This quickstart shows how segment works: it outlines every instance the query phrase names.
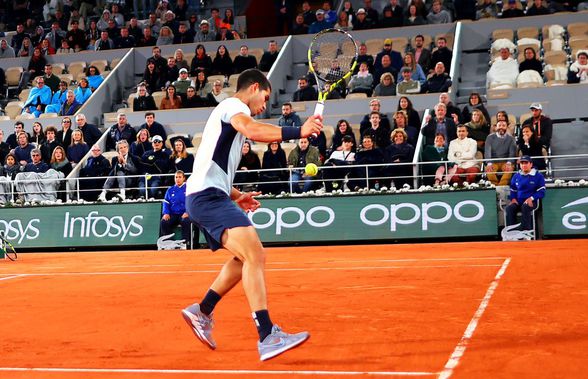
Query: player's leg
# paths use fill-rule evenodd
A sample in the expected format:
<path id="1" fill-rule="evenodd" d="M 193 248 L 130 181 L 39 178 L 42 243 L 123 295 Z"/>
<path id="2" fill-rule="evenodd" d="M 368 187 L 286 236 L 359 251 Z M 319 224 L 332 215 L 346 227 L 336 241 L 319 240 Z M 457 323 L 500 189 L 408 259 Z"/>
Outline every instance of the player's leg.
<path id="1" fill-rule="evenodd" d="M 242 273 L 243 286 L 252 312 L 259 335 L 258 349 L 261 360 L 266 360 L 274 357 L 301 344 L 308 339 L 309 334 L 305 332 L 290 334 L 282 332 L 280 328 L 272 324 L 267 307 L 267 295 L 265 281 L 265 265 L 266 255 L 260 240 L 253 226 L 237 227 L 225 230 L 222 237 L 222 245 L 243 262 Z"/>

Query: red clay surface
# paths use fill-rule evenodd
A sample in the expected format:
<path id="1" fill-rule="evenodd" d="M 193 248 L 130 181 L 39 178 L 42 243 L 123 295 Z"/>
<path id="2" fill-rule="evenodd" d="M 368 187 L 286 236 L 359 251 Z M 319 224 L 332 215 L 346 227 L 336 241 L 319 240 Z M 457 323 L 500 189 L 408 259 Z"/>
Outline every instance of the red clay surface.
<path id="1" fill-rule="evenodd" d="M 439 377 L 459 343 L 466 348 L 453 370 L 445 370 L 446 378 L 580 378 L 588 371 L 588 320 L 588 292 L 586 288 L 588 240 L 518 242 L 514 243 L 449 243 L 439 244 L 268 248 L 267 277 L 271 318 L 287 331 L 309 330 L 311 337 L 307 343 L 268 362 L 259 362 L 256 347 L 257 336 L 241 286 L 224 298 L 215 311 L 217 351 L 210 351 L 195 338 L 179 314 L 181 309 L 201 298 L 229 253 L 198 251 L 41 254 L 21 254 L 17 262 L 0 261 L 0 378 L 82 378 L 86 379 L 137 378 L 260 378 Z M 469 339 L 465 330 L 473 319 L 477 322 Z M 486 295 L 486 309 L 481 305 Z"/>

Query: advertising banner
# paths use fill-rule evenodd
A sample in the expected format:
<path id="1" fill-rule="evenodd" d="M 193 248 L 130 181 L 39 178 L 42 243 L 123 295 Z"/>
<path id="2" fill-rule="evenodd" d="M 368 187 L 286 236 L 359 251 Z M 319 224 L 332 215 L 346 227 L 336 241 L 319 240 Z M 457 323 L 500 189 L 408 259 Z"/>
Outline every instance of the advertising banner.
<path id="1" fill-rule="evenodd" d="M 248 216 L 258 231 L 263 242 L 292 242 L 366 240 L 383 240 L 489 236 L 497 236 L 497 217 L 496 192 L 492 190 L 416 193 L 381 195 L 356 195 L 329 197 L 313 197 L 278 199 L 261 199 L 261 208 Z"/>
<path id="2" fill-rule="evenodd" d="M 44 207 L 6 208 L 0 209 L 0 232 L 17 248 L 55 247 L 129 246 L 134 245 L 155 245 L 159 234 L 159 224 L 161 212 L 161 202 L 152 202 L 150 203 L 75 205 Z"/>
<path id="3" fill-rule="evenodd" d="M 549 188 L 543 201 L 543 217 L 544 235 L 584 235 L 588 234 L 588 187 L 581 188 Z"/>

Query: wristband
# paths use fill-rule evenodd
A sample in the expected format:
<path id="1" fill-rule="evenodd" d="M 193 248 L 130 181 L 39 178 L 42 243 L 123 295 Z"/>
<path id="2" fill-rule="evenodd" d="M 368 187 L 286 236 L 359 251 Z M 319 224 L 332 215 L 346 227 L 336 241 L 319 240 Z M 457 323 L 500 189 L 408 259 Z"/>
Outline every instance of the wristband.
<path id="1" fill-rule="evenodd" d="M 281 130 L 282 137 L 282 141 L 286 141 L 295 139 L 299 139 L 301 135 L 301 128 L 292 126 L 290 127 L 282 127 Z"/>

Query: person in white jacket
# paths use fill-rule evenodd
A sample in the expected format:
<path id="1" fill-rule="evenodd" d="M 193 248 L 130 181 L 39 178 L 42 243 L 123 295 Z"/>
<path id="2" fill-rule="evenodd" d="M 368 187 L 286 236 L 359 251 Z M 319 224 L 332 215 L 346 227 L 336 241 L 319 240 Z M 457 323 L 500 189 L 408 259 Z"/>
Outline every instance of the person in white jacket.
<path id="1" fill-rule="evenodd" d="M 500 49 L 500 56 L 495 59 L 487 74 L 487 80 L 488 88 L 498 88 L 507 87 L 512 88 L 516 87 L 516 82 L 519 72 L 518 62 L 512 58 L 509 48 L 504 47 Z"/>
<path id="2" fill-rule="evenodd" d="M 457 183 L 460 185 L 465 181 L 472 183 L 476 181 L 476 177 L 480 172 L 479 164 L 476 159 L 477 143 L 474 139 L 468 137 L 468 130 L 466 126 L 460 124 L 457 128 L 457 138 L 450 142 L 448 150 L 448 161 L 454 163 L 454 166 L 448 171 L 447 180 L 448 183 Z"/>

